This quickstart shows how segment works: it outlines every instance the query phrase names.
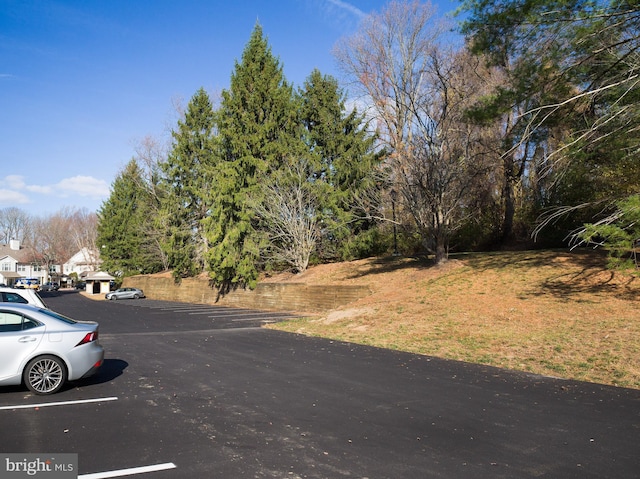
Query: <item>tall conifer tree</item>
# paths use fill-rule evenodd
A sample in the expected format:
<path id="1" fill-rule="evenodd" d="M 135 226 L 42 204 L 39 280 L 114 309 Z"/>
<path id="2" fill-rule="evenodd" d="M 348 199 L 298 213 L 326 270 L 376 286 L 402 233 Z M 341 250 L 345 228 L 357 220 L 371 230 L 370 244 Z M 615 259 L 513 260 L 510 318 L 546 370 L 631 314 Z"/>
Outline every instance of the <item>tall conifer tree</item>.
<path id="1" fill-rule="evenodd" d="M 131 160 L 116 178 L 112 186 L 110 196 L 101 206 L 98 213 L 99 220 L 96 244 L 99 246 L 104 269 L 113 273 L 119 273 L 125 276 L 135 274 L 156 272 L 161 269 L 161 262 L 150 257 L 146 252 L 149 249 L 145 243 L 148 239 L 145 234 L 152 219 L 148 217 L 149 203 L 150 199 L 145 188 L 140 167 L 135 160 Z"/>
<path id="2" fill-rule="evenodd" d="M 176 279 L 195 275 L 203 270 L 207 244 L 203 232 L 202 222 L 209 212 L 209 202 L 210 190 L 214 187 L 211 173 L 215 163 L 214 140 L 215 117 L 212 104 L 206 91 L 200 88 L 188 104 L 184 119 L 178 122 L 178 130 L 173 132 L 173 147 L 165 163 L 161 164 L 167 194 L 164 200 L 163 212 L 169 223 L 169 229 L 165 246 L 170 266 Z"/>
<path id="3" fill-rule="evenodd" d="M 286 82 L 280 62 L 273 55 L 260 25 L 256 24 L 240 61 L 232 74 L 229 89 L 222 92 L 222 101 L 219 113 L 219 135 L 221 142 L 221 161 L 217 169 L 215 198 L 212 204 L 211 215 L 208 221 L 208 240 L 211 245 L 208 256 L 212 279 L 218 284 L 242 284 L 252 287 L 256 282 L 260 260 L 261 241 L 256 217 L 251 206 L 251 201 L 259 201 L 259 179 L 279 169 L 290 155 L 294 154 L 301 147 L 291 85 Z"/>
<path id="4" fill-rule="evenodd" d="M 355 221 L 356 216 L 368 216 L 361 211 L 357 212 L 355 198 L 362 197 L 362 192 L 370 192 L 375 189 L 377 168 L 382 156 L 375 152 L 375 137 L 367 131 L 364 117 L 354 109 L 350 112 L 346 111 L 344 95 L 336 79 L 328 75 L 322 75 L 320 71 L 314 70 L 299 91 L 301 102 L 301 118 L 305 131 L 306 146 L 313 160 L 314 170 L 309 178 L 317 191 L 316 196 L 321 199 L 321 208 L 324 213 L 323 225 L 331 230 L 331 243 L 339 243 L 349 249 L 348 245 L 357 234 L 372 227 L 375 223 L 365 220 Z"/>

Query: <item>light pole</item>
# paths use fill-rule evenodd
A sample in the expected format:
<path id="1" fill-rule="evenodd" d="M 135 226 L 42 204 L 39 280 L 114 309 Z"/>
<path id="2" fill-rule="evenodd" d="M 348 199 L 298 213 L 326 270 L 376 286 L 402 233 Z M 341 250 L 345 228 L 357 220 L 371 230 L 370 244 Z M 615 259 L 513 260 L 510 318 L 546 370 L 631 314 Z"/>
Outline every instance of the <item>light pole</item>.
<path id="1" fill-rule="evenodd" d="M 397 245 L 397 227 L 396 222 L 395 205 L 397 198 L 397 193 L 395 189 L 391 189 L 390 193 L 392 204 L 392 213 L 393 229 L 393 233 L 394 247 L 393 256 L 399 256 Z"/>

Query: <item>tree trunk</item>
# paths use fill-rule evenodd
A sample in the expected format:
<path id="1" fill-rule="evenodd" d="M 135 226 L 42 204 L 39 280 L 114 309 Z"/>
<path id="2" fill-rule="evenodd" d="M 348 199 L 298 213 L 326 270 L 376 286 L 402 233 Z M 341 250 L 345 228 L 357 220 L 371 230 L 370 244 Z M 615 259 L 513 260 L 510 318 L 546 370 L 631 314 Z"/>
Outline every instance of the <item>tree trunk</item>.
<path id="1" fill-rule="evenodd" d="M 501 237 L 503 242 L 505 242 L 512 238 L 515 212 L 515 200 L 514 185 L 517 179 L 513 172 L 514 166 L 513 159 L 509 157 L 504 159 L 504 182 L 502 194 L 502 198 L 504 207 L 504 212 Z"/>
<path id="2" fill-rule="evenodd" d="M 435 253 L 435 263 L 436 265 L 444 263 L 448 260 L 448 244 L 447 235 L 442 232 L 436 232 L 435 237 L 436 242 Z"/>

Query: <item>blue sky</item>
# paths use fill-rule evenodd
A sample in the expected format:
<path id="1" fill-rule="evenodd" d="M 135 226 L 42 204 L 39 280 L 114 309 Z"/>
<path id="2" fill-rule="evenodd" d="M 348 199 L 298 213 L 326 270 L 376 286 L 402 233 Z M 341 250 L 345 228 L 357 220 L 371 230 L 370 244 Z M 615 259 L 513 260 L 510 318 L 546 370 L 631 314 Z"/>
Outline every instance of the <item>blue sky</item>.
<path id="1" fill-rule="evenodd" d="M 227 87 L 236 60 L 240 58 L 256 22 L 260 23 L 274 53 L 281 60 L 286 78 L 299 87 L 315 67 L 325 74 L 339 75 L 331 50 L 337 40 L 356 31 L 363 16 L 383 8 L 387 0 L 76 0 L 0 0 L 0 208 L 17 207 L 33 215 L 45 216 L 67 207 L 96 211 L 108 196 L 110 187 L 117 174 L 135 154 L 136 146 L 147 136 L 165 139 L 177 120 L 174 102 L 185 104 L 201 86 L 214 95 Z M 440 0 L 439 14 L 453 10 L 457 4 L 450 0 Z"/>

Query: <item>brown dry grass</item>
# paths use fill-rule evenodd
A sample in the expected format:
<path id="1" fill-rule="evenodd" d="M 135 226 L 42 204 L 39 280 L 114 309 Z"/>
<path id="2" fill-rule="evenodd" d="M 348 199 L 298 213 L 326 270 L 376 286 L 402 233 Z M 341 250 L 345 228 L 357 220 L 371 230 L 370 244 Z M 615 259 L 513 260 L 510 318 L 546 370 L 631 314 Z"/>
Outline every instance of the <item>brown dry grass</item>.
<path id="1" fill-rule="evenodd" d="M 267 281 L 298 281 L 310 284 L 366 284 L 372 289 L 371 295 L 321 317 L 310 317 L 278 324 L 271 327 L 294 332 L 401 350 L 547 375 L 640 389 L 640 279 L 606 270 L 606 258 L 597 252 L 526 251 L 453 256 L 444 266 L 435 267 L 429 261 L 409 258 L 370 259 L 315 267 L 298 276 L 279 275 Z"/>

